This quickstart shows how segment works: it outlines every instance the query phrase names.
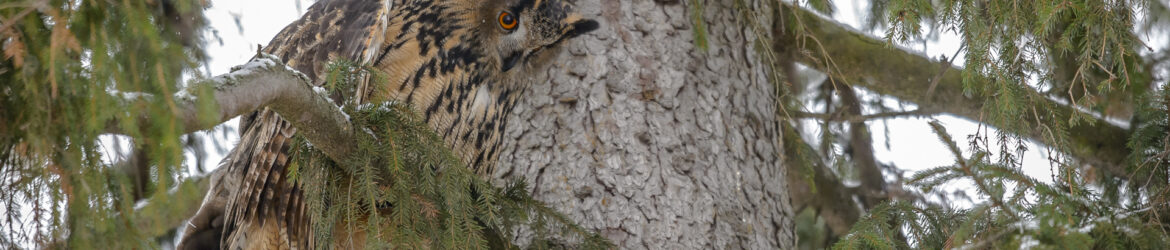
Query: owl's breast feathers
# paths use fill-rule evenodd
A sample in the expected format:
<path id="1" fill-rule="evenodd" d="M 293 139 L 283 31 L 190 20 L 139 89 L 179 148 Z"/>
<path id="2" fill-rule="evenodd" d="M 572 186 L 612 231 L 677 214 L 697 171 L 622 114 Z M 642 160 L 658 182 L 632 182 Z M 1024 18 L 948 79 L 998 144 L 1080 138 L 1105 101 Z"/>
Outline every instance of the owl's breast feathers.
<path id="1" fill-rule="evenodd" d="M 240 142 L 219 166 L 226 170 L 211 188 L 204 204 L 190 222 L 179 247 L 183 249 L 202 249 L 212 247 L 235 249 L 308 249 L 315 245 L 300 184 L 287 181 L 288 152 L 296 129 L 272 110 L 267 108 L 241 117 L 240 128 L 241 135 Z M 326 64 L 334 60 L 346 60 L 358 63 L 369 63 L 382 45 L 392 1 L 332 0 L 313 4 L 302 18 L 285 27 L 263 51 L 281 57 L 287 65 L 316 80 L 315 85 L 321 85 Z"/>

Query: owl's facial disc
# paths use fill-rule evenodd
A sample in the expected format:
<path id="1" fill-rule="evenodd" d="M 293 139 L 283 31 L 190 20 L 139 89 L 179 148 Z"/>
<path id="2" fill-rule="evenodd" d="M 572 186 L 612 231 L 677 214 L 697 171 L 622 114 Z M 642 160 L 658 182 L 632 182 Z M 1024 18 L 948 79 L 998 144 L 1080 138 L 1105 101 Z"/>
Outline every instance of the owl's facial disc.
<path id="1" fill-rule="evenodd" d="M 505 56 L 501 70 L 507 72 L 516 66 L 521 63 L 530 63 L 543 60 L 536 60 L 540 57 L 551 53 L 550 49 L 553 49 L 563 43 L 566 39 L 570 39 L 598 29 L 600 25 L 596 21 L 588 19 L 578 19 L 571 23 L 563 23 L 561 30 L 561 34 L 552 36 L 553 39 L 541 39 L 539 43 L 533 45 L 526 49 L 513 52 Z"/>
<path id="2" fill-rule="evenodd" d="M 515 5 L 500 12 L 498 21 L 506 39 L 513 42 L 500 47 L 501 71 L 507 72 L 521 65 L 544 65 L 546 60 L 554 54 L 551 50 L 567 40 L 598 29 L 600 25 L 596 21 L 583 18 L 581 14 L 575 12 L 572 6 L 566 2 L 557 0 L 520 0 Z"/>

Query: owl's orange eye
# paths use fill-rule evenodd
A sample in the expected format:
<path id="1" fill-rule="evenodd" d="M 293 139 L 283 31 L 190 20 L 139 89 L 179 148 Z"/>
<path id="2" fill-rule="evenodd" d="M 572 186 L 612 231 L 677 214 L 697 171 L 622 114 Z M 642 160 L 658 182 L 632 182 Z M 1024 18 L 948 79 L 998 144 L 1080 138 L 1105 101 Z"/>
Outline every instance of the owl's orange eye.
<path id="1" fill-rule="evenodd" d="M 508 31 L 515 29 L 518 24 L 518 21 L 516 17 L 510 13 L 506 11 L 500 13 L 498 17 L 498 21 L 501 27 Z"/>

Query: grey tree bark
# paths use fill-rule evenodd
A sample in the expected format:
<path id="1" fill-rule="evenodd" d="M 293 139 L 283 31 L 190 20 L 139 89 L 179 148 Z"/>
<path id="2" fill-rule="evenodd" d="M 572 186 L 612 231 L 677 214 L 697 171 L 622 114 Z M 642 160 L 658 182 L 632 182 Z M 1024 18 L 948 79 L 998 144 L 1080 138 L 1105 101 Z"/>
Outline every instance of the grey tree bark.
<path id="1" fill-rule="evenodd" d="M 796 244 L 784 168 L 781 164 L 774 86 L 768 79 L 769 69 L 755 49 L 756 34 L 744 22 L 737 1 L 747 8 L 768 8 L 768 2 L 756 0 L 627 1 L 615 0 L 590 0 L 576 2 L 582 13 L 603 23 L 601 29 L 573 42 L 542 77 L 549 79 L 533 85 L 511 116 L 503 151 L 495 177 L 499 179 L 523 178 L 529 181 L 534 196 L 569 216 L 585 228 L 596 230 L 622 248 L 677 249 L 711 248 L 788 249 Z M 696 47 L 694 23 L 701 20 L 706 26 L 708 50 Z M 768 25 L 772 17 L 758 16 Z M 701 19 L 691 15 L 701 13 Z"/>

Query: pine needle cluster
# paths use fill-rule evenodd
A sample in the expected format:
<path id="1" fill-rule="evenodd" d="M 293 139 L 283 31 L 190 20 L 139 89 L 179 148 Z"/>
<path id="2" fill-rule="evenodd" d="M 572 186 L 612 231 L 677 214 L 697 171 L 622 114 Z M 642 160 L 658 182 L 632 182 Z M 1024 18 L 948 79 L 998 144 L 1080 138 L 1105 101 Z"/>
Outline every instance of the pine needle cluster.
<path id="1" fill-rule="evenodd" d="M 955 32 L 960 39 L 965 57 L 962 73 L 965 91 L 974 95 L 990 97 L 984 106 L 985 116 L 981 121 L 1015 134 L 1045 133 L 1042 143 L 1065 152 L 1072 150 L 1073 139 L 1068 133 L 1069 128 L 1094 119 L 1084 112 L 1042 114 L 1035 112 L 1034 107 L 1054 104 L 1049 99 L 1057 99 L 1096 112 L 1110 114 L 1129 109 L 1135 96 L 1145 96 L 1151 89 L 1151 78 L 1140 52 L 1148 49 L 1134 31 L 1137 11 L 1147 11 L 1144 15 L 1160 15 L 1146 7 L 1159 4 L 1146 1 L 1013 1 L 1007 0 L 975 1 L 879 0 L 871 10 L 871 26 L 885 25 L 887 42 L 904 42 L 938 36 L 941 32 Z"/>
<path id="2" fill-rule="evenodd" d="M 148 248 L 156 245 L 155 237 L 171 229 L 161 223 L 143 223 L 173 216 L 189 208 L 165 205 L 202 197 L 198 189 L 186 184 L 176 189 L 183 160 L 182 126 L 173 116 L 175 84 L 204 58 L 202 48 L 203 12 L 205 1 L 181 0 L 153 1 L 90 1 L 30 0 L 0 2 L 0 171 L 0 205 L 4 215 L 0 219 L 0 247 L 56 246 L 82 249 L 103 248 Z M 110 131 L 121 131 L 134 143 L 133 149 L 149 156 L 151 168 L 141 173 L 144 182 L 136 183 L 125 170 L 110 163 L 119 157 L 102 158 L 111 147 L 98 137 Z M 135 202 L 152 197 L 164 205 L 158 209 L 136 210 Z M 157 117 L 150 125 L 134 122 L 139 115 Z"/>
<path id="3" fill-rule="evenodd" d="M 960 151 L 954 139 L 936 121 L 930 125 L 956 159 L 954 164 L 923 170 L 901 183 L 900 173 L 894 173 L 900 183 L 917 189 L 911 194 L 919 199 L 898 199 L 871 208 L 852 230 L 832 247 L 845 249 L 903 248 L 943 249 L 963 247 L 977 249 L 1053 248 L 1057 249 L 1165 249 L 1170 242 L 1170 220 L 1166 219 L 1170 201 L 1170 99 L 1165 85 L 1165 56 L 1157 54 L 1138 35 L 1167 24 L 1167 4 L 1159 1 L 950 1 L 950 0 L 871 0 L 867 29 L 884 30 L 887 45 L 935 41 L 948 32 L 958 37 L 963 58 L 958 66 L 962 78 L 962 97 L 955 95 L 946 98 L 974 98 L 983 103 L 976 107 L 978 116 L 965 116 L 997 132 L 982 131 L 968 138 L 970 150 Z M 805 179 L 812 184 L 812 168 L 823 168 L 849 159 L 834 155 L 834 146 L 850 148 L 850 141 L 840 142 L 849 135 L 827 120 L 821 131 L 822 157 L 805 142 L 787 138 L 796 145 L 786 145 L 791 162 L 809 170 Z M 955 208 L 946 202 L 927 201 L 917 195 L 936 195 L 945 199 L 954 195 L 939 192 L 940 186 L 958 182 L 971 184 L 979 195 L 973 208 Z M 1125 149 L 1102 147 L 1085 138 L 1101 137 L 1085 127 L 1118 126 L 1130 137 L 1116 136 L 1117 143 L 1128 141 Z M 1022 156 L 1032 142 L 1047 150 L 1051 166 L 1024 166 Z M 1038 180 L 1023 173 L 1021 169 L 1038 167 L 1052 168 L 1051 180 Z M 870 110 L 882 112 L 899 109 L 888 107 L 881 100 L 861 103 Z M 798 1 L 824 14 L 832 14 L 823 1 Z M 1094 124 L 1105 120 L 1095 115 L 1129 120 L 1126 125 Z M 866 79 L 844 72 L 828 72 L 829 78 Z M 918 103 L 918 110 L 958 110 L 955 107 L 929 107 Z M 1071 106 L 1074 112 L 1043 112 Z M 930 89 L 934 89 L 946 71 L 939 72 Z M 847 179 L 854 173 L 846 169 L 837 173 Z M 1105 163 L 1095 158 L 1109 155 Z M 943 68 L 952 68 L 944 57 Z"/>
<path id="4" fill-rule="evenodd" d="M 1165 231 L 1168 225 L 1157 215 L 1167 207 L 1163 201 L 1146 201 L 1140 197 L 1125 199 L 1103 193 L 1102 189 L 1091 185 L 1075 171 L 1060 172 L 1058 183 L 1047 183 L 1031 178 L 1012 165 L 993 159 L 986 149 L 978 149 L 966 156 L 958 150 L 956 143 L 938 122 L 932 122 L 931 126 L 942 142 L 950 148 L 957 160 L 954 164 L 921 171 L 907 182 L 927 193 L 946 183 L 965 180 L 972 182 L 981 196 L 988 197 L 987 201 L 966 209 L 957 209 L 936 204 L 896 201 L 879 205 L 855 225 L 853 231 L 832 247 L 836 249 L 903 249 L 907 248 L 946 249 L 961 247 L 1003 249 L 1041 248 L 1064 249 L 1164 249 L 1170 246 L 1170 236 Z"/>
<path id="5" fill-rule="evenodd" d="M 1140 194 L 1143 189 L 1153 194 L 1151 199 L 1163 204 L 1170 202 L 1170 163 L 1170 84 L 1162 86 L 1161 90 L 1153 95 L 1141 98 L 1143 105 L 1135 113 L 1135 120 L 1139 125 L 1134 128 L 1133 135 L 1129 141 L 1128 145 L 1133 151 L 1129 158 L 1129 169 L 1132 175 L 1130 179 L 1137 185 L 1130 185 L 1131 193 Z"/>

